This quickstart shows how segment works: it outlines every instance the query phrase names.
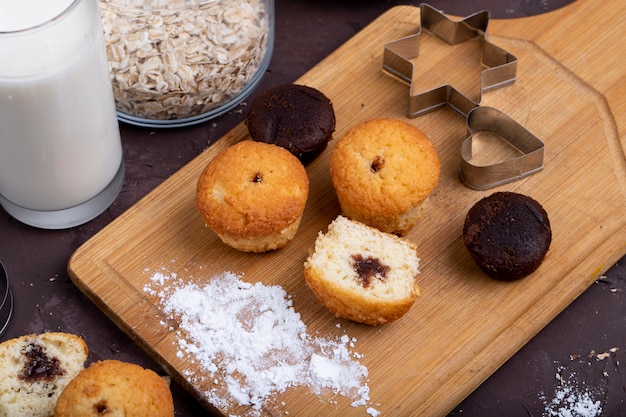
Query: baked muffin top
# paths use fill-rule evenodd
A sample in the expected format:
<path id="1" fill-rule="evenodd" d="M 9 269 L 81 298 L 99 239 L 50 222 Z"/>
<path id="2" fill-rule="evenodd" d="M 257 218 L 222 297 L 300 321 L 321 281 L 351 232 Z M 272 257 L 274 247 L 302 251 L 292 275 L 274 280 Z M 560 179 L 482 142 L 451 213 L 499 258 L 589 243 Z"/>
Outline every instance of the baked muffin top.
<path id="1" fill-rule="evenodd" d="M 382 118 L 368 121 L 353 128 L 337 142 L 331 155 L 330 167 L 333 184 L 342 201 L 349 206 L 361 206 L 373 213 L 382 214 L 392 214 L 405 211 L 423 202 L 437 185 L 440 173 L 440 161 L 434 145 L 425 134 L 411 124 L 391 118 Z"/>
<path id="2" fill-rule="evenodd" d="M 288 150 L 297 157 L 305 164 L 311 161 L 325 149 L 334 132 L 336 120 L 332 103 L 323 93 L 312 87 L 296 84 L 285 84 L 266 89 L 253 100 L 246 118 L 245 123 L 253 140 L 262 142 L 275 144 Z"/>
<path id="3" fill-rule="evenodd" d="M 206 224 L 217 233 L 243 237 L 263 236 L 287 227 L 301 216 L 306 204 L 309 188 L 308 176 L 302 163 L 288 151 L 278 146 L 249 140 L 244 140 L 233 145 L 218 154 L 206 167 L 198 180 L 196 197 L 198 208 Z"/>
<path id="4" fill-rule="evenodd" d="M 68 385 L 61 394 L 55 408 L 55 417 L 73 416 L 96 417 L 106 415 L 123 415 L 127 417 L 174 417 L 174 409 L 172 396 L 168 384 L 152 370 L 145 369 L 138 365 L 116 360 L 104 360 L 93 364 L 79 373 Z"/>
<path id="5" fill-rule="evenodd" d="M 537 269 L 542 262 L 551 244 L 552 234 L 548 215 L 542 206 L 535 200 L 528 196 L 512 192 L 497 192 L 480 200 L 470 208 L 465 218 L 463 233 L 465 245 L 473 258 L 480 268 L 491 277 L 508 281 L 523 278 Z"/>

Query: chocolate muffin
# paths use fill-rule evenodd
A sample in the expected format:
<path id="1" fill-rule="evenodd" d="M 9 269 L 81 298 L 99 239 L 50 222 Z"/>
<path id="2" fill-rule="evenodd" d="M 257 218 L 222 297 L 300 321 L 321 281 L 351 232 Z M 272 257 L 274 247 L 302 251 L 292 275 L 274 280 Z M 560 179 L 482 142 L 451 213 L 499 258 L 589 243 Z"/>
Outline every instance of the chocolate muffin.
<path id="1" fill-rule="evenodd" d="M 512 281 L 528 276 L 540 266 L 551 244 L 552 234 L 550 224 L 547 213 L 539 203 L 530 197 L 518 193 L 508 192 L 497 192 L 480 200 L 468 211 L 463 228 L 464 243 L 473 259 L 484 272 L 495 279 L 506 281 Z"/>
<path id="2" fill-rule="evenodd" d="M 278 145 L 288 150 L 304 164 L 309 163 L 324 151 L 335 129 L 335 115 L 331 101 L 322 93 L 316 89 L 308 86 L 295 84 L 286 84 L 273 87 L 263 92 L 254 99 L 246 118 L 245 123 L 252 139 L 256 141 Z"/>

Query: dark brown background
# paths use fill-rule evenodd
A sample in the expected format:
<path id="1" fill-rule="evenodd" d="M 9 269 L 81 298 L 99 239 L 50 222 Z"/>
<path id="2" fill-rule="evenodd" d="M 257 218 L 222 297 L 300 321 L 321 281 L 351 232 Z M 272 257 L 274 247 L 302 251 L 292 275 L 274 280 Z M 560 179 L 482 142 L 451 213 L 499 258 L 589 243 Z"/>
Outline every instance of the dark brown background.
<path id="1" fill-rule="evenodd" d="M 241 106 L 222 117 L 194 127 L 158 130 L 121 125 L 126 165 L 126 180 L 119 197 L 105 213 L 85 225 L 64 231 L 42 231 L 20 224 L 0 208 L 0 260 L 7 269 L 15 299 L 14 318 L 0 341 L 28 333 L 59 330 L 83 335 L 90 348 L 90 361 L 112 358 L 138 363 L 162 373 L 159 367 L 78 291 L 68 277 L 66 267 L 70 256 L 79 246 L 242 120 L 245 115 L 247 99 Z M 568 383 L 578 384 L 583 392 L 592 386 L 597 393 L 594 398 L 602 402 L 605 416 L 626 416 L 626 301 L 626 258 L 623 258 L 544 329 L 452 412 L 452 416 L 509 416 L 513 417 L 542 416 L 545 410 L 544 402 L 553 398 L 555 389 L 559 386 L 558 372 L 567 378 L 571 372 L 576 374 Z M 420 4 L 403 1 L 320 1 L 276 0 L 276 26 L 274 56 L 266 75 L 254 94 L 272 85 L 294 81 L 383 12 L 398 4 Z M 450 14 L 464 16 L 486 9 L 490 10 L 492 20 L 530 16 L 547 12 L 570 3 L 566 0 L 478 0 L 471 1 L 432 0 L 429 4 Z M 177 385 L 173 385 L 176 415 L 188 417 L 210 415 Z M 615 347 L 619 349 L 601 361 L 595 353 L 608 352 Z"/>

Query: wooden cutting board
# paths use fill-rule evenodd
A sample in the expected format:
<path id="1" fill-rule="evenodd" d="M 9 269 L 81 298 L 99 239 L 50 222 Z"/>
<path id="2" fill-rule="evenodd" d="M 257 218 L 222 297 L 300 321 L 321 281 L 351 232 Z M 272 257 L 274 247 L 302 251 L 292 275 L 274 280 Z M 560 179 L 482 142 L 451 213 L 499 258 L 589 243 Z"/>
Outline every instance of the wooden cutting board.
<path id="1" fill-rule="evenodd" d="M 520 58 L 516 84 L 483 95 L 483 105 L 495 107 L 512 117 L 545 142 L 545 168 L 538 174 L 498 188 L 527 194 L 538 200 L 548 211 L 553 230 L 553 244 L 539 271 L 519 282 L 503 283 L 486 278 L 473 263 L 462 244 L 463 217 L 474 202 L 496 190 L 478 192 L 464 187 L 458 179 L 460 145 L 466 135 L 465 119 L 446 107 L 415 119 L 407 119 L 408 86 L 381 72 L 383 44 L 415 32 L 419 21 L 419 8 L 402 6 L 391 9 L 297 81 L 318 88 L 331 98 L 337 115 L 336 139 L 360 122 L 383 115 L 403 119 L 425 131 L 435 143 L 442 162 L 441 179 L 422 220 L 406 238 L 417 243 L 422 261 L 419 282 L 423 293 L 406 317 L 382 327 L 370 327 L 336 319 L 316 300 L 303 281 L 302 264 L 315 239 L 340 212 L 328 173 L 329 150 L 307 167 L 311 182 L 310 196 L 298 234 L 287 248 L 263 255 L 244 254 L 226 247 L 204 226 L 195 206 L 195 182 L 207 162 L 227 146 L 248 137 L 245 125 L 239 125 L 78 249 L 69 261 L 68 270 L 75 284 L 100 308 L 179 381 L 203 401 L 201 393 L 221 385 L 209 386 L 184 378 L 188 371 L 199 372 L 197 365 L 177 359 L 176 336 L 162 324 L 164 313 L 144 289 L 154 271 L 166 270 L 183 278 L 190 276 L 210 278 L 226 270 L 244 273 L 247 280 L 281 286 L 294 298 L 294 306 L 311 333 L 330 336 L 346 333 L 357 340 L 355 348 L 363 356 L 360 362 L 368 368 L 371 404 L 384 415 L 445 415 L 580 294 L 626 252 L 626 160 L 623 153 L 626 117 L 624 71 L 616 42 L 611 41 L 615 34 L 626 32 L 624 1 L 599 2 L 579 1 L 559 11 L 533 18 L 490 22 L 489 40 Z M 476 47 L 470 43 L 454 49 L 425 34 L 418 60 L 423 85 L 438 82 L 434 74 L 451 74 L 460 85 L 475 86 L 476 79 L 464 79 L 464 73 L 476 75 Z M 281 394 L 263 411 L 276 415 L 366 415 L 363 407 L 352 407 L 346 398 L 332 404 L 300 387 Z M 499 157 L 500 147 L 492 144 L 482 149 L 480 157 L 488 160 Z M 220 412 L 245 415 L 248 410 L 241 407 Z"/>

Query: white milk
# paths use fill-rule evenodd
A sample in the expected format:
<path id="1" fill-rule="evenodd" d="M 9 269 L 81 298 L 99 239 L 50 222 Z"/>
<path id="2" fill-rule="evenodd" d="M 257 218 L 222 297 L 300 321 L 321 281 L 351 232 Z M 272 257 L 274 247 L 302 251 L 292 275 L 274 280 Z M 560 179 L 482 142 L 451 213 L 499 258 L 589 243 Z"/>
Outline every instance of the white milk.
<path id="1" fill-rule="evenodd" d="M 73 0 L 0 0 L 0 31 L 16 31 L 31 28 L 41 24 L 62 13 L 71 4 Z"/>
<path id="2" fill-rule="evenodd" d="M 82 204 L 103 191 L 115 176 L 122 162 L 122 150 L 113 97 L 99 21 L 94 24 L 94 6 L 97 14 L 97 3 L 93 0 L 80 0 L 72 13 L 62 17 L 63 21 L 51 33 L 45 25 L 30 37 L 40 38 L 41 47 L 27 58 L 19 54 L 25 49 L 20 40 L 7 42 L 0 33 L 0 195 L 12 203 L 30 210 L 48 211 L 61 210 Z M 34 22 L 32 16 L 19 23 L 19 11 L 11 18 L 0 19 L 0 32 L 31 27 L 38 24 L 46 4 L 50 6 L 49 13 L 58 14 L 58 8 L 72 1 L 0 0 L 0 16 L 8 16 L 17 3 L 41 8 Z M 83 39 L 77 46 L 76 37 Z"/>

